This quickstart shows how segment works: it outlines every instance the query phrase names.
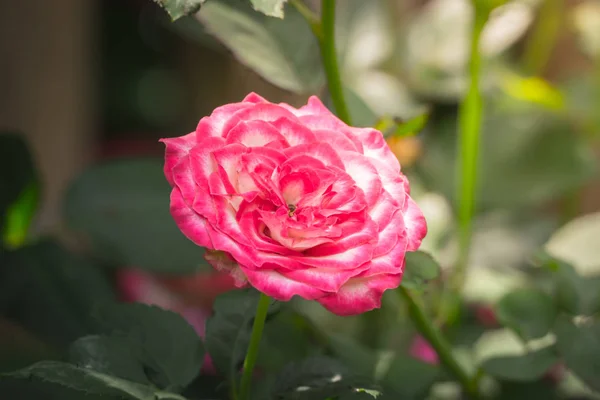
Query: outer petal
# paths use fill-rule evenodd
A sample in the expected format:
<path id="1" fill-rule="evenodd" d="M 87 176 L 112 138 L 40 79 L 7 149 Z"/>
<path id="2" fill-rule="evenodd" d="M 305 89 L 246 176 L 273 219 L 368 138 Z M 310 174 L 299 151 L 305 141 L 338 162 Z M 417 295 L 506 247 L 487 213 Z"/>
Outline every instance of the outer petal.
<path id="1" fill-rule="evenodd" d="M 184 235 L 197 245 L 211 249 L 214 249 L 209 233 L 207 220 L 193 211 L 185 202 L 182 196 L 181 192 L 178 188 L 174 188 L 171 193 L 170 200 L 170 211 L 177 225 Z"/>
<path id="2" fill-rule="evenodd" d="M 166 147 L 165 154 L 165 161 L 164 170 L 165 176 L 168 182 L 173 185 L 172 171 L 173 167 L 179 163 L 180 159 L 188 154 L 191 149 L 195 146 L 197 137 L 196 132 L 193 132 L 184 136 L 172 138 L 165 138 L 160 140 L 160 142 L 164 143 Z"/>
<path id="3" fill-rule="evenodd" d="M 288 278 L 276 270 L 250 270 L 242 267 L 247 278 L 251 285 L 260 291 L 273 298 L 280 301 L 289 301 L 294 295 L 298 295 L 307 300 L 313 300 L 322 297 L 325 293 L 311 285 Z"/>
<path id="4" fill-rule="evenodd" d="M 405 223 L 408 240 L 408 251 L 414 251 L 418 249 L 423 239 L 427 233 L 427 225 L 424 216 L 418 206 L 410 196 L 407 196 L 404 213 L 404 223 Z"/>
<path id="5" fill-rule="evenodd" d="M 368 157 L 381 161 L 392 168 L 396 173 L 400 172 L 400 165 L 395 155 L 393 154 L 385 140 L 382 133 L 372 128 L 351 128 L 352 132 L 361 140 L 364 148 L 364 154 Z"/>
<path id="6" fill-rule="evenodd" d="M 243 100 L 243 102 L 248 102 L 257 104 L 262 103 L 269 103 L 268 101 L 261 96 L 255 93 L 256 92 L 250 92 Z"/>
<path id="7" fill-rule="evenodd" d="M 280 118 L 287 118 L 291 120 L 296 120 L 294 115 L 282 107 L 269 103 L 261 103 L 259 104 L 253 104 L 252 107 L 243 108 L 231 115 L 229 119 L 223 127 L 222 129 L 225 134 L 241 121 L 260 120 L 260 121 L 269 122 L 274 121 Z"/>
<path id="8" fill-rule="evenodd" d="M 236 112 L 253 106 L 253 104 L 249 102 L 238 103 L 228 104 L 217 108 L 212 112 L 210 116 L 202 118 L 197 126 L 196 131 L 199 139 L 213 136 L 218 137 L 224 137 L 224 132 L 223 127 Z"/>
<path id="9" fill-rule="evenodd" d="M 336 292 L 350 279 L 358 275 L 368 267 L 368 263 L 358 268 L 350 270 L 339 270 L 323 268 L 310 268 L 299 270 L 292 270 L 283 272 L 285 276 L 294 280 L 302 282 L 321 290 L 328 292 Z"/>
<path id="10" fill-rule="evenodd" d="M 353 278 L 344 284 L 337 293 L 325 296 L 317 300 L 320 303 L 327 309 L 333 313 L 342 316 L 356 315 L 381 307 L 381 298 L 385 290 L 395 288 L 399 286 L 401 279 L 401 274 L 397 275 L 379 275 L 368 278 Z"/>

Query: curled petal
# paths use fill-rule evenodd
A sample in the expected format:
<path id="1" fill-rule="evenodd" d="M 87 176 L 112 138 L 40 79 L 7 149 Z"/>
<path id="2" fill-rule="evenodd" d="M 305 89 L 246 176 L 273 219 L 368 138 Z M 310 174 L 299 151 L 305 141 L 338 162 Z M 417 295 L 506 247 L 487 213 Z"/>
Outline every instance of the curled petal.
<path id="1" fill-rule="evenodd" d="M 298 295 L 303 298 L 309 300 L 317 299 L 323 296 L 324 292 L 315 287 L 305 283 L 299 282 L 289 278 L 275 270 L 249 270 L 242 267 L 249 283 L 260 291 L 273 298 L 280 301 L 289 301 L 294 295 Z"/>
<path id="2" fill-rule="evenodd" d="M 408 251 L 414 251 L 418 249 L 423 239 L 427 233 L 427 226 L 425 218 L 423 214 L 412 198 L 408 196 L 404 212 L 404 219 L 408 241 Z"/>
<path id="3" fill-rule="evenodd" d="M 384 274 L 366 278 L 353 278 L 348 281 L 335 293 L 322 297 L 317 300 L 320 303 L 327 309 L 333 313 L 342 316 L 347 316 L 360 314 L 381 307 L 381 298 L 385 290 L 395 288 L 399 286 L 401 279 L 401 274 L 391 275 Z"/>
<path id="4" fill-rule="evenodd" d="M 180 159 L 187 155 L 196 143 L 196 132 L 193 132 L 187 135 L 179 137 L 161 139 L 160 142 L 164 143 L 166 147 L 165 154 L 165 161 L 164 170 L 165 176 L 169 183 L 173 185 L 172 171 L 173 167 L 179 163 Z"/>
<path id="5" fill-rule="evenodd" d="M 227 144 L 238 143 L 248 147 L 259 147 L 264 146 L 272 142 L 282 141 L 285 142 L 285 138 L 268 122 L 256 120 L 250 121 L 241 121 L 236 126 L 226 133 Z"/>
<path id="6" fill-rule="evenodd" d="M 214 248 L 209 232 L 207 220 L 193 211 L 185 202 L 181 192 L 178 188 L 174 188 L 171 193 L 170 200 L 170 212 L 179 228 L 185 236 L 197 245 L 211 249 Z"/>

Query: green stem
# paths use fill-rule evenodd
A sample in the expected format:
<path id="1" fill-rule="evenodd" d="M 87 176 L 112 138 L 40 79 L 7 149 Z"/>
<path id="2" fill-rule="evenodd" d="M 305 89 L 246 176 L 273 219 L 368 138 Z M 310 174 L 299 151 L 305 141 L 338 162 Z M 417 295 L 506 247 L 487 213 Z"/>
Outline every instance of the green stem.
<path id="1" fill-rule="evenodd" d="M 322 0 L 322 9 L 320 30 L 321 36 L 319 40 L 323 64 L 328 84 L 328 88 L 338 117 L 347 124 L 351 124 L 349 112 L 345 101 L 335 46 L 335 18 L 336 0 Z"/>
<path id="2" fill-rule="evenodd" d="M 536 75 L 542 74 L 549 60 L 556 42 L 560 28 L 563 12 L 563 0 L 544 0 L 532 33 L 527 41 L 523 56 L 523 63 L 525 68 L 528 73 Z"/>
<path id="3" fill-rule="evenodd" d="M 454 375 L 470 398 L 476 399 L 480 397 L 478 390 L 477 377 L 471 377 L 467 372 L 457 361 L 452 353 L 450 345 L 428 317 L 419 301 L 411 291 L 400 285 L 399 290 L 401 295 L 407 304 L 410 317 L 420 334 L 426 339 L 436 352 L 442 364 Z"/>
<path id="4" fill-rule="evenodd" d="M 459 255 L 457 265 L 450 280 L 450 288 L 459 292 L 464 282 L 472 235 L 472 222 L 475 209 L 477 170 L 483 102 L 480 91 L 480 80 L 482 59 L 479 50 L 481 34 L 488 16 L 487 11 L 481 10 L 475 5 L 475 19 L 471 37 L 469 68 L 470 82 L 467 93 L 461 104 L 458 117 L 459 127 L 459 146 L 458 157 L 459 174 L 458 195 Z"/>
<path id="5" fill-rule="evenodd" d="M 264 294 L 261 293 L 257 308 L 252 330 L 249 346 L 243 366 L 243 373 L 241 381 L 239 396 L 239 400 L 249 400 L 250 389 L 254 367 L 257 359 L 264 326 L 270 303 L 270 298 Z"/>

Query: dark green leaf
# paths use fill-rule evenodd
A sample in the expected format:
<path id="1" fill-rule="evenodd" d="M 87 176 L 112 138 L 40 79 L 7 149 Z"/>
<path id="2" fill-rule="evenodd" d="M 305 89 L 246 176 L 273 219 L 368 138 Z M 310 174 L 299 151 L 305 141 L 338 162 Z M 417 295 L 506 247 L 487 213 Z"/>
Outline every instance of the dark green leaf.
<path id="1" fill-rule="evenodd" d="M 268 17 L 253 10 L 248 2 L 236 0 L 221 0 L 208 2 L 199 13 L 199 17 L 207 30 L 225 44 L 233 53 L 239 61 L 255 71 L 266 80 L 282 88 L 298 93 L 315 93 L 324 83 L 324 78 L 317 41 L 307 23 L 295 8 L 289 6 L 285 11 L 285 20 Z"/>
<path id="2" fill-rule="evenodd" d="M 370 377 L 374 375 L 375 370 L 378 359 L 377 353 L 364 347 L 347 336 L 337 334 L 329 336 L 329 345 L 333 352 L 336 358 L 340 359 L 351 371 L 361 376 Z"/>
<path id="3" fill-rule="evenodd" d="M 191 273 L 206 265 L 203 256 L 203 250 L 185 237 L 178 229 L 169 211 L 169 202 L 170 188 L 163 174 L 163 161 L 158 159 L 133 159 L 106 163 L 95 166 L 84 172 L 71 186 L 66 197 L 65 210 L 67 221 L 71 228 L 86 235 L 91 241 L 97 255 L 107 261 L 122 266 L 134 266 L 155 272 L 168 273 Z"/>
<path id="4" fill-rule="evenodd" d="M 310 400 L 331 398 L 351 393 L 367 393 L 376 398 L 380 393 L 379 389 L 368 380 L 351 373 L 344 365 L 335 359 L 324 357 L 314 357 L 301 361 L 288 364 L 278 375 L 273 387 L 273 397 L 279 399 Z"/>
<path id="5" fill-rule="evenodd" d="M 200 372 L 204 356 L 204 347 L 201 340 L 192 327 L 178 314 L 155 307 L 141 304 L 117 304 L 101 308 L 96 312 L 96 317 L 103 325 L 108 334 L 119 336 L 126 340 L 132 352 L 145 367 L 145 375 L 158 387 L 173 391 L 179 391 L 190 383 Z"/>
<path id="6" fill-rule="evenodd" d="M 571 316 L 561 315 L 557 319 L 554 329 L 557 338 L 556 345 L 558 351 L 564 360 L 566 366 L 570 369 L 592 389 L 600 392 L 600 322 L 596 321 L 587 321 L 578 326 L 573 323 Z"/>
<path id="7" fill-rule="evenodd" d="M 199 11 L 201 6 L 206 0 L 153 0 L 158 4 L 165 9 L 170 16 L 173 21 L 185 16 L 192 15 Z"/>
<path id="8" fill-rule="evenodd" d="M 557 198 L 562 194 L 579 187 L 595 175 L 597 165 L 590 148 L 578 135 L 570 134 L 573 129 L 566 121 L 552 114 L 538 110 L 527 109 L 516 112 L 496 111 L 491 106 L 483 123 L 478 172 L 478 205 L 481 210 L 500 208 L 517 208 L 540 204 Z M 418 167 L 429 188 L 443 193 L 456 204 L 455 176 L 456 156 L 456 129 L 455 117 L 450 117 L 429 126 L 431 130 L 424 147 L 427 150 L 419 162 Z"/>
<path id="9" fill-rule="evenodd" d="M 145 374 L 143 364 L 136 356 L 129 342 L 126 338 L 118 336 L 107 336 L 91 335 L 79 339 L 70 346 L 69 353 L 69 361 L 79 367 L 87 369 L 91 369 L 96 372 L 139 383 L 151 385 L 152 383 Z"/>
<path id="10" fill-rule="evenodd" d="M 25 141 L 22 135 L 2 133 L 0 136 L 0 233 L 5 234 L 6 213 L 13 204 L 17 202 L 27 188 L 32 186 L 37 186 L 38 182 L 37 172 L 31 154 Z"/>
<path id="11" fill-rule="evenodd" d="M 388 372 L 382 380 L 381 384 L 384 388 L 384 392 L 387 393 L 388 389 L 402 397 L 398 398 L 415 398 L 426 393 L 433 383 L 441 376 L 442 370 L 438 365 L 429 364 L 415 359 L 408 356 L 400 355 L 395 357 L 390 366 Z"/>
<path id="12" fill-rule="evenodd" d="M 254 9 L 268 16 L 280 18 L 284 18 L 284 5 L 288 0 L 250 0 Z"/>
<path id="13" fill-rule="evenodd" d="M 261 341 L 257 364 L 262 370 L 269 371 L 278 371 L 287 363 L 294 360 L 299 360 L 319 350 L 311 340 L 304 327 L 299 323 L 298 319 L 303 318 L 288 310 L 284 310 L 271 318 L 265 327 Z"/>
<path id="14" fill-rule="evenodd" d="M 220 373 L 231 379 L 236 376 L 246 354 L 251 333 L 252 323 L 258 304 L 260 293 L 251 289 L 234 290 L 218 296 L 213 306 L 213 315 L 207 320 L 205 344 L 214 364 Z M 270 315 L 277 310 L 277 302 L 269 310 Z"/>
<path id="15" fill-rule="evenodd" d="M 96 323 L 90 316 L 91 310 L 98 304 L 114 301 L 115 297 L 109 282 L 100 269 L 71 254 L 52 240 L 46 240 L 0 255 L 2 267 L 0 271 L 0 312 L 33 333 L 45 338 L 51 345 L 66 346 L 79 337 L 92 333 L 96 327 Z"/>
<path id="16" fill-rule="evenodd" d="M 561 260 L 553 258 L 547 255 L 543 255 L 542 263 L 552 271 L 554 280 L 554 296 L 559 308 L 563 311 L 575 315 L 592 315 L 596 313 L 600 310 L 600 277 L 583 277 L 577 274 L 576 270 L 569 264 Z"/>
<path id="17" fill-rule="evenodd" d="M 163 399 L 184 400 L 184 398 L 176 394 L 158 391 L 152 387 L 143 385 L 96 372 L 91 369 L 81 368 L 65 363 L 53 361 L 43 361 L 21 370 L 4 376 L 15 379 L 37 379 L 47 382 L 61 385 L 87 394 L 107 396 L 139 400 L 152 400 Z"/>
<path id="18" fill-rule="evenodd" d="M 533 381 L 540 378 L 554 365 L 560 361 L 553 348 L 543 348 L 543 349 L 520 356 L 507 356 L 491 358 L 483 362 L 482 367 L 486 372 L 495 377 L 502 380 L 521 381 Z"/>
<path id="19" fill-rule="evenodd" d="M 407 288 L 414 289 L 422 289 L 427 282 L 438 277 L 440 273 L 440 265 L 434 260 L 432 256 L 427 253 L 420 251 L 415 252 L 407 252 L 405 259 L 405 267 L 401 285 Z"/>
<path id="20" fill-rule="evenodd" d="M 537 289 L 532 289 L 524 288 L 515 290 L 505 295 L 499 302 L 496 307 L 496 315 L 502 324 L 512 329 L 525 340 L 529 340 L 542 337 L 548 333 L 552 327 L 557 313 L 553 299 L 545 293 Z"/>

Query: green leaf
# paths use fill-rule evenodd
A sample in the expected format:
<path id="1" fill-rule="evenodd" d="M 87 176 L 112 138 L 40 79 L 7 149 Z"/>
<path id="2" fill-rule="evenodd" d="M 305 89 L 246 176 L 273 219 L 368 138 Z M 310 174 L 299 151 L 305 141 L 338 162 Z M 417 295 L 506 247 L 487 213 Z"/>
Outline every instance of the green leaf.
<path id="1" fill-rule="evenodd" d="M 404 355 L 399 355 L 394 358 L 389 368 L 388 372 L 382 380 L 381 384 L 384 388 L 386 394 L 389 389 L 402 398 L 418 398 L 427 392 L 427 391 L 441 375 L 442 371 L 438 365 L 429 364 Z"/>
<path id="2" fill-rule="evenodd" d="M 49 343 L 60 347 L 66 346 L 79 337 L 92 333 L 96 328 L 96 322 L 90 316 L 90 312 L 96 305 L 115 301 L 115 295 L 107 278 L 99 268 L 71 254 L 53 240 L 45 240 L 0 255 L 0 299 L 0 313 L 6 315 L 33 333 L 45 338 Z"/>
<path id="3" fill-rule="evenodd" d="M 509 208 L 513 209 L 542 204 L 580 186 L 595 175 L 597 164 L 589 146 L 577 135 L 569 134 L 573 128 L 564 120 L 553 114 L 539 110 L 525 109 L 511 112 L 495 110 L 491 107 L 483 123 L 478 172 L 478 191 L 477 195 L 479 211 L 501 208 Z M 427 150 L 418 163 L 418 169 L 430 189 L 442 192 L 456 204 L 455 182 L 456 140 L 456 121 L 449 117 L 430 125 L 432 134 L 427 137 L 423 147 Z"/>
<path id="4" fill-rule="evenodd" d="M 102 323 L 107 334 L 116 335 L 123 338 L 128 344 L 135 357 L 143 364 L 145 373 L 155 386 L 172 391 L 179 391 L 190 383 L 199 374 L 205 354 L 203 343 L 193 328 L 179 314 L 152 306 L 140 304 L 116 304 L 99 308 L 96 313 L 96 318 Z"/>
<path id="5" fill-rule="evenodd" d="M 313 93 L 318 91 L 324 83 L 324 75 L 321 65 L 318 43 L 307 23 L 295 8 L 289 6 L 285 11 L 285 20 L 268 17 L 253 10 L 246 1 L 232 0 L 208 1 L 199 14 L 199 18 L 209 32 L 225 44 L 239 61 L 252 69 L 265 79 L 275 85 L 297 93 Z"/>
<path id="6" fill-rule="evenodd" d="M 578 326 L 573 323 L 571 317 L 564 315 L 558 317 L 554 327 L 554 331 L 556 335 L 556 346 L 566 365 L 570 369 L 590 387 L 590 389 L 600 392 L 600 322 L 596 321 L 590 322 L 585 322 Z"/>
<path id="7" fill-rule="evenodd" d="M 420 251 L 414 252 L 407 252 L 405 258 L 405 267 L 401 285 L 407 288 L 416 290 L 423 289 L 427 281 L 429 281 L 438 277 L 440 273 L 440 267 L 430 254 Z"/>
<path id="8" fill-rule="evenodd" d="M 21 193 L 19 197 L 8 209 L 6 213 L 5 224 L 3 235 L 4 242 L 11 248 L 17 248 L 25 243 L 29 229 L 38 207 L 40 195 L 40 190 L 39 185 L 35 182 L 31 182 Z"/>
<path id="9" fill-rule="evenodd" d="M 313 357 L 302 361 L 288 364 L 278 375 L 272 390 L 273 397 L 279 399 L 310 400 L 332 398 L 351 393 L 367 393 L 376 398 L 380 393 L 379 388 L 363 378 L 353 374 L 339 361 L 328 357 Z"/>
<path id="10" fill-rule="evenodd" d="M 145 374 L 143 363 L 136 356 L 129 342 L 126 338 L 117 336 L 108 337 L 110 336 L 91 335 L 80 338 L 71 345 L 69 349 L 69 361 L 76 366 L 86 369 L 91 369 L 96 372 L 143 384 L 151 385 L 152 383 Z"/>
<path id="11" fill-rule="evenodd" d="M 230 379 L 234 379 L 241 366 L 246 354 L 250 338 L 252 325 L 259 299 L 260 293 L 251 289 L 235 290 L 219 295 L 213 305 L 213 315 L 206 321 L 206 329 L 205 344 L 214 364 L 219 372 Z M 270 307 L 269 314 L 273 314 L 277 309 L 276 303 Z"/>
<path id="12" fill-rule="evenodd" d="M 9 208 L 14 207 L 15 203 L 19 201 L 24 192 L 30 187 L 37 186 L 38 182 L 37 172 L 30 152 L 27 145 L 24 140 L 22 135 L 18 134 L 1 133 L 0 136 L 0 232 L 3 236 L 4 241 L 10 233 L 5 226 L 8 217 Z M 24 217 L 29 221 L 31 218 L 31 214 Z M 10 210 L 11 213 L 15 211 Z"/>
<path id="13" fill-rule="evenodd" d="M 369 377 L 374 375 L 378 359 L 378 354 L 372 351 L 351 339 L 350 337 L 337 334 L 329 335 L 329 345 L 333 352 L 333 354 L 354 372 L 362 376 Z"/>
<path id="14" fill-rule="evenodd" d="M 259 356 L 257 365 L 261 370 L 270 371 L 278 371 L 287 363 L 294 360 L 299 360 L 319 350 L 310 339 L 305 327 L 301 325 L 305 321 L 298 321 L 302 317 L 288 310 L 283 310 L 272 317 L 266 325 L 263 334 L 260 345 Z"/>
<path id="15" fill-rule="evenodd" d="M 542 262 L 546 267 L 552 271 L 554 283 L 554 296 L 559 309 L 573 315 L 592 315 L 600 311 L 600 277 L 589 277 L 585 278 L 579 275 L 575 269 L 569 264 L 561 260 L 553 258 L 547 255 L 542 255 Z"/>
<path id="16" fill-rule="evenodd" d="M 398 119 L 386 118 L 382 119 L 377 123 L 376 128 L 385 134 L 383 136 L 398 137 L 415 136 L 423 129 L 427 122 L 429 117 L 429 113 L 423 113 L 405 121 Z"/>
<path id="17" fill-rule="evenodd" d="M 527 341 L 545 336 L 552 329 L 557 312 L 553 299 L 547 294 L 537 289 L 524 288 L 515 290 L 507 294 L 500 300 L 496 306 L 496 315 L 502 324 L 512 329 L 521 337 Z"/>
<path id="18" fill-rule="evenodd" d="M 207 265 L 203 257 L 203 249 L 195 245 L 180 232 L 169 212 L 169 197 L 171 189 L 163 174 L 163 161 L 158 159 L 132 159 L 108 162 L 91 167 L 75 180 L 70 187 L 65 200 L 65 212 L 68 225 L 75 231 L 83 234 L 90 239 L 96 255 L 107 262 L 121 266 L 133 266 L 160 273 L 191 273 Z"/>
<path id="19" fill-rule="evenodd" d="M 284 15 L 284 5 L 288 0 L 250 0 L 254 9 L 268 16 L 275 17 L 283 19 Z"/>
<path id="20" fill-rule="evenodd" d="M 206 0 L 153 0 L 158 4 L 165 9 L 170 16 L 173 21 L 185 16 L 193 15 L 199 11 L 201 6 Z"/>
<path id="21" fill-rule="evenodd" d="M 61 385 L 87 394 L 107 396 L 139 400 L 152 400 L 163 399 L 186 400 L 177 394 L 158 391 L 154 388 L 100 373 L 90 369 L 77 367 L 73 365 L 61 362 L 53 361 L 44 361 L 35 364 L 29 367 L 4 376 L 5 378 L 22 379 L 37 379 L 47 382 Z"/>
<path id="22" fill-rule="evenodd" d="M 554 365 L 560 361 L 554 349 L 550 347 L 546 347 L 537 351 L 518 356 L 506 356 L 490 358 L 483 362 L 482 367 L 486 372 L 495 377 L 502 380 L 517 381 L 533 381 L 540 378 Z"/>

